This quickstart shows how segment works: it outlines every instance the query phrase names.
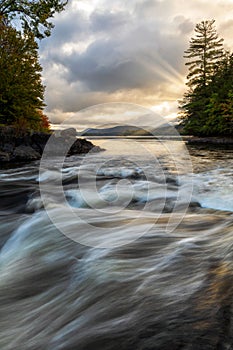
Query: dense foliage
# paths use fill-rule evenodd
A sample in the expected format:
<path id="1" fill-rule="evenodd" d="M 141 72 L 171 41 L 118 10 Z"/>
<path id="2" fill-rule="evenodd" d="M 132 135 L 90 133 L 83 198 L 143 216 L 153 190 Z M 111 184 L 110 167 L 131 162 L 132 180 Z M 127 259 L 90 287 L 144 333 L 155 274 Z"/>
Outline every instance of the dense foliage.
<path id="1" fill-rule="evenodd" d="M 41 80 L 41 73 L 42 69 L 39 63 L 38 56 L 38 46 L 35 39 L 41 39 L 50 35 L 51 29 L 55 26 L 49 20 L 57 12 L 61 12 L 68 1 L 58 0 L 0 0 L 0 124 L 7 125 L 13 125 L 18 129 L 30 129 L 44 131 L 48 131 L 50 126 L 47 116 L 43 114 L 44 101 L 44 87 Z"/>
<path id="2" fill-rule="evenodd" d="M 34 39 L 34 35 L 30 32 L 23 36 L 13 28 L 1 23 L 0 26 L 0 124 L 9 125 L 16 125 L 20 128 L 30 128 L 36 130 L 47 130 L 49 125 L 47 119 L 47 125 L 45 122 L 46 116 L 44 116 L 42 111 L 44 106 L 43 100 L 44 98 L 44 88 L 41 81 L 41 67 L 38 61 L 38 46 Z"/>
<path id="3" fill-rule="evenodd" d="M 31 31 L 35 36 L 35 37 L 41 39 L 51 34 L 51 29 L 55 26 L 48 20 L 54 16 L 56 12 L 61 12 L 64 8 L 68 1 L 56 0 L 0 0 L 0 19 L 3 23 L 8 24 L 13 22 L 13 20 L 17 20 L 17 28 L 21 23 L 22 29 L 25 32 Z"/>
<path id="4" fill-rule="evenodd" d="M 181 118 L 185 133 L 202 136 L 233 136 L 233 55 L 223 50 L 223 39 L 219 39 L 214 26 L 214 20 L 210 21 L 203 21 L 199 24 L 197 24 L 195 30 L 197 36 L 191 39 L 189 48 L 185 53 L 184 57 L 189 60 L 186 64 L 189 68 L 189 72 L 187 78 L 187 85 L 189 89 L 185 94 L 180 106 L 182 111 Z"/>

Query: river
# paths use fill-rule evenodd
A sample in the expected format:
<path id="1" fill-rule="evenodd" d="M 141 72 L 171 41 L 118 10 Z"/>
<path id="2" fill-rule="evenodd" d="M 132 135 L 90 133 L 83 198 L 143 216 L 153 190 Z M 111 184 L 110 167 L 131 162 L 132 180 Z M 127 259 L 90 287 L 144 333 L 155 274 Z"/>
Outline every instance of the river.
<path id="1" fill-rule="evenodd" d="M 2 168 L 0 172 L 0 213 L 1 217 L 0 256 L 0 350 L 88 350 L 92 349 L 111 350 L 183 350 L 233 349 L 232 299 L 233 295 L 233 179 L 233 150 L 187 148 L 183 142 L 174 140 L 136 139 L 98 139 L 93 142 L 106 150 L 102 152 L 70 157 L 64 161 L 58 157 L 53 159 L 46 158 L 33 163 Z"/>

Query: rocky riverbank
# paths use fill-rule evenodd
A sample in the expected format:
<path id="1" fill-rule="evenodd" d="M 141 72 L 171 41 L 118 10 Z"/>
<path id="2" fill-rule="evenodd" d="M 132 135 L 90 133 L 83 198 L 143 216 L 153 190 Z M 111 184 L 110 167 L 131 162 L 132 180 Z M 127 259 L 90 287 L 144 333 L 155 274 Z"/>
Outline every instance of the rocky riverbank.
<path id="1" fill-rule="evenodd" d="M 0 163 L 15 162 L 24 162 L 36 160 L 40 159 L 44 150 L 45 146 L 48 141 L 50 137 L 54 137 L 57 145 L 60 145 L 61 149 L 65 144 L 72 144 L 68 152 L 68 156 L 78 154 L 85 154 L 91 151 L 97 152 L 102 150 L 85 139 L 76 139 L 76 130 L 72 128 L 68 129 L 58 132 L 50 133 L 52 134 L 47 133 L 28 131 L 21 131 L 17 130 L 13 127 L 0 127 Z M 59 147 L 58 147 L 57 152 L 59 152 Z"/>
<path id="2" fill-rule="evenodd" d="M 187 143 L 187 144 L 200 146 L 204 146 L 208 147 L 209 146 L 218 147 L 229 148 L 233 148 L 233 138 L 229 137 L 204 137 L 188 136 L 184 136 L 183 138 Z"/>

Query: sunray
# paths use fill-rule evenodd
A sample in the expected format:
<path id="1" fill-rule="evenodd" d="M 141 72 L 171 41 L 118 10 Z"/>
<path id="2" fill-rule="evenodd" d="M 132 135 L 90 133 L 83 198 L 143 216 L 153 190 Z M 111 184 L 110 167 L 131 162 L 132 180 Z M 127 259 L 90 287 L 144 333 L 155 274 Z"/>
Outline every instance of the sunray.
<path id="1" fill-rule="evenodd" d="M 173 84 L 175 84 L 179 86 L 179 88 L 183 87 L 185 78 L 178 72 L 167 62 L 158 54 L 154 54 L 153 56 L 151 55 L 145 55 L 142 60 L 142 57 L 141 59 L 137 59 L 139 63 L 145 66 L 145 67 L 149 67 L 150 70 Z"/>

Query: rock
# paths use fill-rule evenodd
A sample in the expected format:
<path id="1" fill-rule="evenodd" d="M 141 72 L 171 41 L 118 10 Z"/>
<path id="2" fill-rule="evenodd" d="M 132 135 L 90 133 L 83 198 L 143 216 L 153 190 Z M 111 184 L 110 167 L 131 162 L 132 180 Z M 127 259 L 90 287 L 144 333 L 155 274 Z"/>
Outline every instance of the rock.
<path id="1" fill-rule="evenodd" d="M 41 155 L 31 147 L 30 146 L 26 146 L 23 145 L 16 147 L 13 152 L 13 158 L 14 160 L 23 161 L 30 161 L 40 159 Z"/>
<path id="2" fill-rule="evenodd" d="M 91 150 L 92 153 L 96 153 L 99 152 L 107 150 L 98 146 L 94 146 Z M 134 178 L 134 174 L 132 177 Z"/>
<path id="3" fill-rule="evenodd" d="M 10 160 L 10 154 L 6 152 L 0 151 L 0 162 L 9 162 Z"/>
<path id="4" fill-rule="evenodd" d="M 165 180 L 167 184 L 174 185 L 174 186 L 178 186 L 178 183 L 176 178 L 170 176 L 166 176 L 166 180 Z"/>
<path id="5" fill-rule="evenodd" d="M 15 146 L 11 143 L 5 143 L 2 148 L 3 151 L 7 153 L 11 153 L 9 154 L 13 153 L 14 147 Z"/>
<path id="6" fill-rule="evenodd" d="M 51 136 L 51 134 L 44 133 L 40 132 L 34 132 L 31 137 L 31 141 L 30 146 L 35 150 L 41 154 L 42 154 L 46 144 Z"/>
<path id="7" fill-rule="evenodd" d="M 223 147 L 232 148 L 233 146 L 233 138 L 231 137 L 198 137 L 195 136 L 191 137 L 186 137 L 186 140 L 187 144 L 194 145 L 208 146 Z"/>
<path id="8" fill-rule="evenodd" d="M 40 159 L 44 151 L 44 149 L 50 137 L 55 138 L 50 140 L 48 152 L 53 154 L 56 156 L 67 156 L 87 153 L 91 151 L 96 152 L 102 151 L 101 147 L 96 147 L 90 142 L 84 139 L 76 139 L 77 131 L 73 128 L 69 128 L 58 133 L 54 131 L 54 134 L 39 132 L 27 131 L 19 133 L 12 127 L 5 127 L 0 127 L 0 162 L 29 161 Z"/>
<path id="9" fill-rule="evenodd" d="M 202 207 L 200 203 L 196 201 L 191 201 L 189 204 L 189 208 L 201 208 Z"/>
<path id="10" fill-rule="evenodd" d="M 29 133 L 25 133 L 27 134 L 20 136 L 16 138 L 15 139 L 15 147 L 22 146 L 20 145 L 30 146 L 31 142 L 31 135 Z"/>
<path id="11" fill-rule="evenodd" d="M 171 210 L 166 212 L 171 212 L 175 209 L 176 212 L 184 211 L 188 210 L 191 211 L 191 212 L 196 210 L 202 208 L 201 204 L 198 202 L 194 200 L 189 201 L 191 202 L 181 201 L 177 201 L 179 202 L 174 201 L 172 204 L 170 201 L 170 207 L 167 208 Z M 166 204 L 167 206 L 167 203 Z"/>
<path id="12" fill-rule="evenodd" d="M 69 154 L 69 155 L 73 155 L 78 154 L 87 153 L 94 149 L 95 147 L 91 142 L 86 140 L 87 139 L 77 139 L 73 144 L 70 149 Z"/>
<path id="13" fill-rule="evenodd" d="M 77 136 L 77 132 L 75 128 L 70 128 L 63 130 L 60 132 L 60 136 L 66 138 L 72 137 L 76 137 Z"/>

